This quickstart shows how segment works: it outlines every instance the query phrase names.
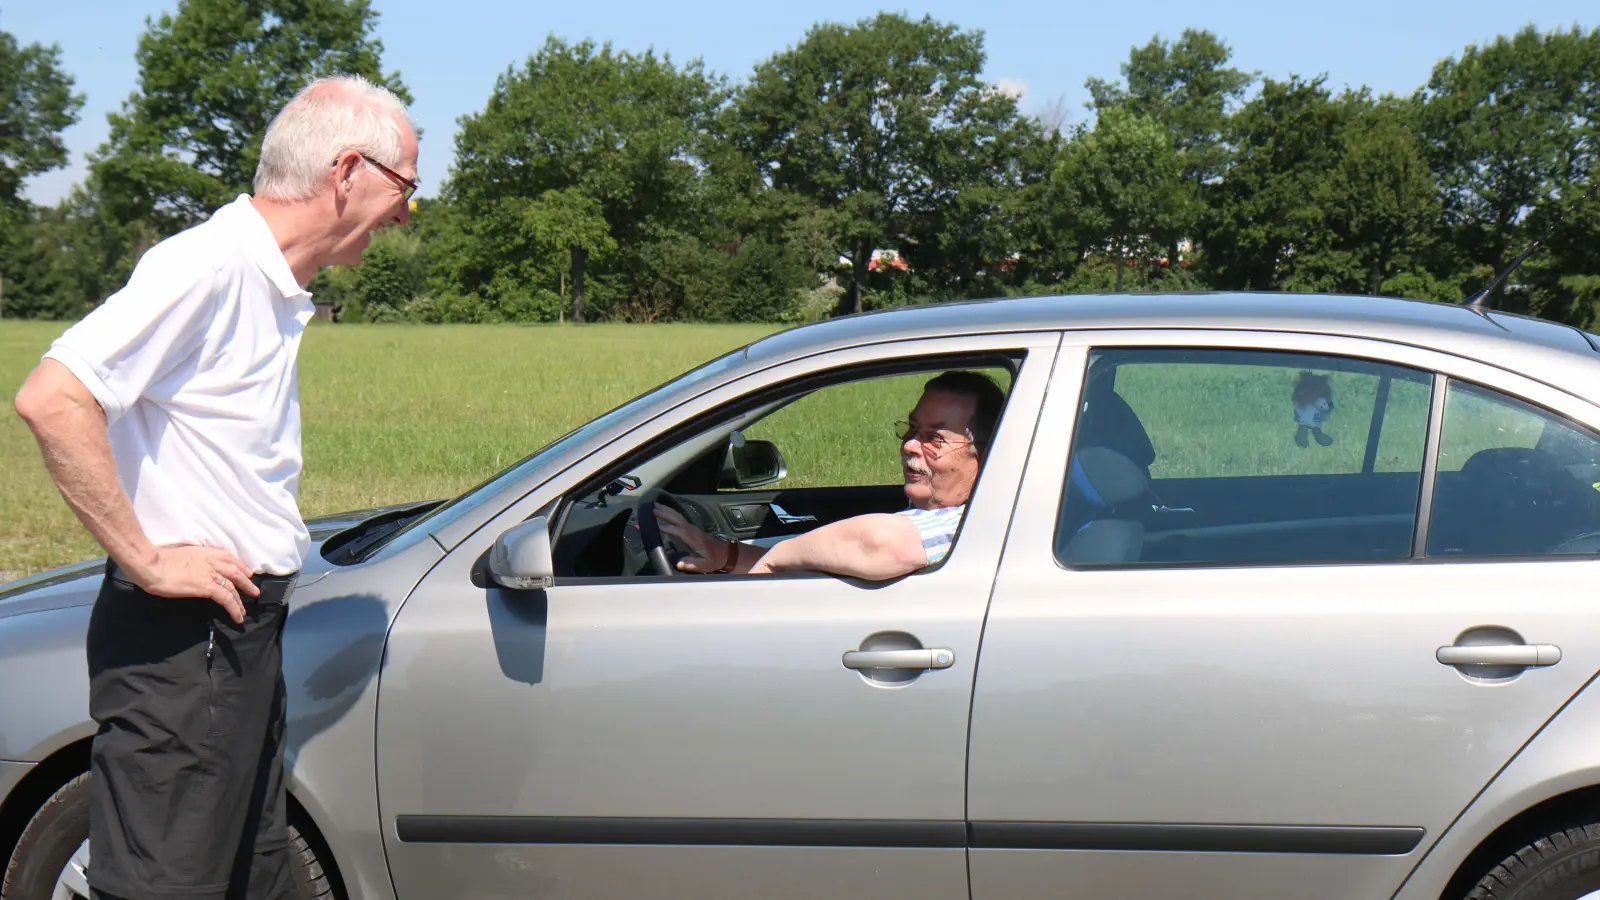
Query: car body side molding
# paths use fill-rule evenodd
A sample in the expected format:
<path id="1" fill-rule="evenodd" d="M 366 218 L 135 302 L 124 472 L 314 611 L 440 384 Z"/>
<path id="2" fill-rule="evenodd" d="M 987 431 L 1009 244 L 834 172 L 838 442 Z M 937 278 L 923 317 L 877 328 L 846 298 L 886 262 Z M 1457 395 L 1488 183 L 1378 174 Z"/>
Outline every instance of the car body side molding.
<path id="1" fill-rule="evenodd" d="M 1414 827 L 1206 825 L 1196 824 L 911 821 L 881 820 L 537 817 L 495 816 L 401 815 L 396 818 L 396 836 L 408 843 L 874 847 L 931 848 L 1103 850 L 1385 855 L 1404 855 L 1420 844 L 1425 829 Z"/>
<path id="2" fill-rule="evenodd" d="M 401 815 L 396 818 L 396 834 L 401 841 L 412 843 L 553 844 L 866 847 L 925 848 L 963 848 L 966 844 L 966 824 L 960 821 L 776 819 L 538 817 Z"/>
<path id="3" fill-rule="evenodd" d="M 1423 827 L 1353 826 L 1097 823 L 1018 822 L 982 821 L 970 823 L 971 846 L 976 849 L 1034 849 L 1190 852 L 1289 853 L 1304 854 L 1404 855 L 1415 849 L 1424 835 Z"/>

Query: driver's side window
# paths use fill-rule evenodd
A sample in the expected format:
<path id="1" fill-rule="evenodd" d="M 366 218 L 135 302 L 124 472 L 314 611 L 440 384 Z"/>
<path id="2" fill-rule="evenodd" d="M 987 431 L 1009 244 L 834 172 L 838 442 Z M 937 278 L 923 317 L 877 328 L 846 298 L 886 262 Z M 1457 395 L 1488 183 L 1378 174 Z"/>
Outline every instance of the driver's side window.
<path id="1" fill-rule="evenodd" d="M 932 372 L 879 377 L 825 387 L 795 399 L 741 431 L 747 441 L 768 440 L 780 450 L 786 464 L 783 478 L 768 485 L 774 489 L 835 488 L 839 487 L 897 485 L 902 482 L 898 425 L 916 403 Z M 1004 391 L 1009 388 L 1010 372 L 1002 367 L 974 369 L 994 379 Z M 740 491 L 738 485 L 721 485 L 722 492 Z"/>

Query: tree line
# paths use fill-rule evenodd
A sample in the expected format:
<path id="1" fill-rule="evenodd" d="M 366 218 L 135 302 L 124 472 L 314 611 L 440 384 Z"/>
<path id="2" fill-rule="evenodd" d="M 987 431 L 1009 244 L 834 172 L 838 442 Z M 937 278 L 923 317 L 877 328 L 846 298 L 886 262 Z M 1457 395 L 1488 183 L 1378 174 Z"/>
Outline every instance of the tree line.
<path id="1" fill-rule="evenodd" d="M 1171 290 L 1319 291 L 1461 301 L 1536 240 L 1541 244 L 1500 291 L 1496 306 L 1590 327 L 1600 320 L 1600 29 L 1520 30 L 1437 62 L 1428 81 L 1406 97 L 1330 87 L 1323 76 L 1270 77 L 1237 68 L 1223 39 L 1194 28 L 1132 48 L 1117 80 L 1089 79 L 1091 122 L 1068 123 L 1062 103 L 1025 115 L 1012 95 L 985 81 L 983 33 L 946 22 L 886 13 L 851 23 L 820 23 L 736 82 L 693 61 L 552 37 L 500 75 L 481 109 L 460 119 L 447 182 L 415 206 L 412 225 L 379 233 L 360 266 L 323 270 L 311 288 L 344 321 L 800 321 L 899 304 L 1019 294 Z M 382 71 L 376 13 L 366 0 L 181 0 L 176 13 L 149 22 L 136 51 L 140 83 L 110 120 L 110 138 L 90 156 L 86 178 L 54 207 L 24 199 L 23 178 L 66 164 L 61 136 L 83 106 L 55 46 L 23 45 L 0 30 L 0 315 L 76 319 L 119 288 L 144 250 L 249 189 L 262 134 L 275 110 L 312 76 L 341 72 L 366 75 L 411 100 L 400 73 Z"/>

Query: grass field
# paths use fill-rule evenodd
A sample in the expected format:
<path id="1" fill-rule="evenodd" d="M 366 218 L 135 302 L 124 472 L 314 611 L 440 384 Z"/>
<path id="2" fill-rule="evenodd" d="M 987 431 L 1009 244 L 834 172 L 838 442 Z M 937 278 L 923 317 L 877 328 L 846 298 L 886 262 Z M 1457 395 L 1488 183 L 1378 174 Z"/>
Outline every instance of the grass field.
<path id="1" fill-rule="evenodd" d="M 481 326 L 318 326 L 304 338 L 300 373 L 305 465 L 299 501 L 306 516 L 397 502 L 452 496 L 492 475 L 558 435 L 685 370 L 773 331 L 772 327 L 707 325 Z M 1378 379 L 1357 373 L 1332 375 L 1338 407 L 1327 431 L 1336 438 L 1332 447 L 1296 447 L 1289 396 L 1295 372 L 1281 368 L 1163 364 L 1125 368 L 1116 385 L 1147 426 L 1159 455 L 1152 475 L 1159 477 L 1360 472 Z M 0 328 L 0 582 L 101 553 L 50 484 L 30 432 L 10 411 L 10 398 L 64 324 L 2 321 Z M 926 376 L 909 376 L 829 388 L 786 407 L 746 433 L 776 440 L 788 459 L 788 486 L 894 483 L 900 479 L 893 423 L 907 415 Z M 1529 417 L 1465 398 L 1450 403 L 1442 467 L 1455 468 L 1480 446 L 1531 446 L 1539 432 Z M 1390 396 L 1377 461 L 1379 471 L 1415 470 L 1420 466 L 1429 400 L 1425 386 L 1396 381 Z"/>
<path id="2" fill-rule="evenodd" d="M 300 378 L 305 465 L 300 498 L 306 516 L 395 502 L 450 496 L 476 484 L 560 434 L 693 366 L 773 331 L 771 327 L 700 325 L 522 327 L 458 326 L 312 326 L 303 343 Z M 31 433 L 9 408 L 16 389 L 65 324 L 0 321 L 0 561 L 1 581 L 101 553 L 49 482 Z"/>

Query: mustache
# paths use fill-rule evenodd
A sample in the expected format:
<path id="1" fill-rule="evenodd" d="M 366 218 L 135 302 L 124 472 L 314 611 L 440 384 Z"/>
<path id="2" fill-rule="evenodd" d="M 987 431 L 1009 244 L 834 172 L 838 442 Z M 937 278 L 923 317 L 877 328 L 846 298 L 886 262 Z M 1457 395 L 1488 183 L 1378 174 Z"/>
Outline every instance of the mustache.
<path id="1" fill-rule="evenodd" d="M 902 455 L 902 461 L 903 467 L 915 473 L 925 475 L 931 474 L 924 460 L 917 456 Z"/>

